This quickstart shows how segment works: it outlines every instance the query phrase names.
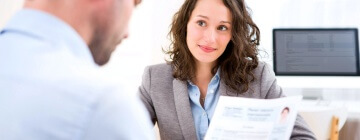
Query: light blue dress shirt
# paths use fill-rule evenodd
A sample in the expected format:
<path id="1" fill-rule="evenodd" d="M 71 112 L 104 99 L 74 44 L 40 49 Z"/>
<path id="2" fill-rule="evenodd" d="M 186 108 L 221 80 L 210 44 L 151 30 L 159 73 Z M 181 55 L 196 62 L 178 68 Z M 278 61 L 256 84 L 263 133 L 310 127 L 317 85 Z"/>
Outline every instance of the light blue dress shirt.
<path id="1" fill-rule="evenodd" d="M 121 88 L 106 77 L 94 62 L 88 47 L 84 41 L 73 28 L 61 20 L 49 14 L 35 10 L 25 9 L 18 12 L 10 21 L 4 29 L 0 31 L 0 140 L 73 140 L 88 139 L 101 140 L 124 139 L 135 139 L 139 140 L 154 139 L 151 123 L 148 115 L 140 101 L 135 95 L 128 95 L 121 91 Z"/>
<path id="2" fill-rule="evenodd" d="M 204 104 L 204 108 L 201 106 L 200 101 L 200 91 L 198 87 L 190 81 L 188 81 L 188 91 L 190 99 L 190 103 L 192 112 L 192 115 L 194 120 L 197 137 L 198 140 L 203 140 L 209 126 L 215 110 L 220 94 L 219 93 L 220 78 L 219 73 L 220 75 L 220 69 L 218 69 L 216 73 L 212 79 L 211 80 L 208 86 Z"/>

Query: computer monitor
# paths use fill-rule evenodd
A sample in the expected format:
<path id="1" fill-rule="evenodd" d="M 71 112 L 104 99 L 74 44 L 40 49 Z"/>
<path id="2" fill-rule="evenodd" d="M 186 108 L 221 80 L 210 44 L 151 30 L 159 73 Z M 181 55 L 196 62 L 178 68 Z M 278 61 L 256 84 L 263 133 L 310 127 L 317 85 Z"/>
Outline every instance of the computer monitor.
<path id="1" fill-rule="evenodd" d="M 273 29 L 273 44 L 274 70 L 276 75 L 298 75 L 321 76 L 348 76 L 359 75 L 359 53 L 358 30 L 354 28 L 343 28 L 309 29 L 311 28 L 303 29 L 291 29 Z"/>

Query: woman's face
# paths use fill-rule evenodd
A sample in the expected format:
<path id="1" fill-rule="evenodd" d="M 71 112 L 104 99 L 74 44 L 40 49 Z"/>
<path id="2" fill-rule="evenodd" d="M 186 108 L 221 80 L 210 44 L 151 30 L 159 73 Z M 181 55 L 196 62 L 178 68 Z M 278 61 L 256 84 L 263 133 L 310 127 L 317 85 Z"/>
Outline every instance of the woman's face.
<path id="1" fill-rule="evenodd" d="M 196 5 L 187 24 L 187 36 L 186 38 L 187 44 L 191 53 L 195 58 L 197 63 L 207 63 L 214 64 L 224 51 L 231 38 L 231 24 L 232 22 L 231 13 L 227 7 L 223 4 L 222 0 L 198 0 Z"/>

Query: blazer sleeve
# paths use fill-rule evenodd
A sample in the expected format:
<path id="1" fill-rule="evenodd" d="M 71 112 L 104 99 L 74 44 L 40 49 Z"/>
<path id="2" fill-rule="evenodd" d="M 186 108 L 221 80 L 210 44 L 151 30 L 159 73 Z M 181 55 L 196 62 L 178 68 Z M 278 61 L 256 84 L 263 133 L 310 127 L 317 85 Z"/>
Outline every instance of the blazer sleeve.
<path id="1" fill-rule="evenodd" d="M 265 63 L 262 64 L 263 67 L 261 70 L 260 82 L 261 92 L 266 95 L 262 95 L 267 99 L 285 97 L 285 96 L 282 89 L 277 83 L 275 75 L 272 69 Z M 290 139 L 293 140 L 314 140 L 316 139 L 314 133 L 310 130 L 308 126 L 302 117 L 298 114 L 296 119 L 292 133 Z"/>
<path id="2" fill-rule="evenodd" d="M 156 114 L 155 112 L 153 103 L 151 97 L 150 93 L 151 87 L 151 70 L 149 66 L 147 67 L 146 67 L 143 74 L 141 86 L 139 88 L 138 93 L 140 97 L 141 100 L 145 106 L 150 116 L 151 121 L 152 119 L 153 124 L 155 124 L 157 120 Z"/>

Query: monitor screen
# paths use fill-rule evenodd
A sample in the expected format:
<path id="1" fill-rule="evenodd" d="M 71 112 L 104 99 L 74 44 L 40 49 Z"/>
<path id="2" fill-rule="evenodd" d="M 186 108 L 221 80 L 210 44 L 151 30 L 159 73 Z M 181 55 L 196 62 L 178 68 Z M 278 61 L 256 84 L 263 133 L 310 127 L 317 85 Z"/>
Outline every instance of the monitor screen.
<path id="1" fill-rule="evenodd" d="M 357 29 L 349 28 L 344 29 L 274 29 L 273 32 L 274 67 L 275 75 L 314 75 L 312 76 L 321 75 L 327 75 L 331 76 L 336 75 L 342 76 L 351 75 L 359 75 L 359 68 L 358 33 Z"/>

